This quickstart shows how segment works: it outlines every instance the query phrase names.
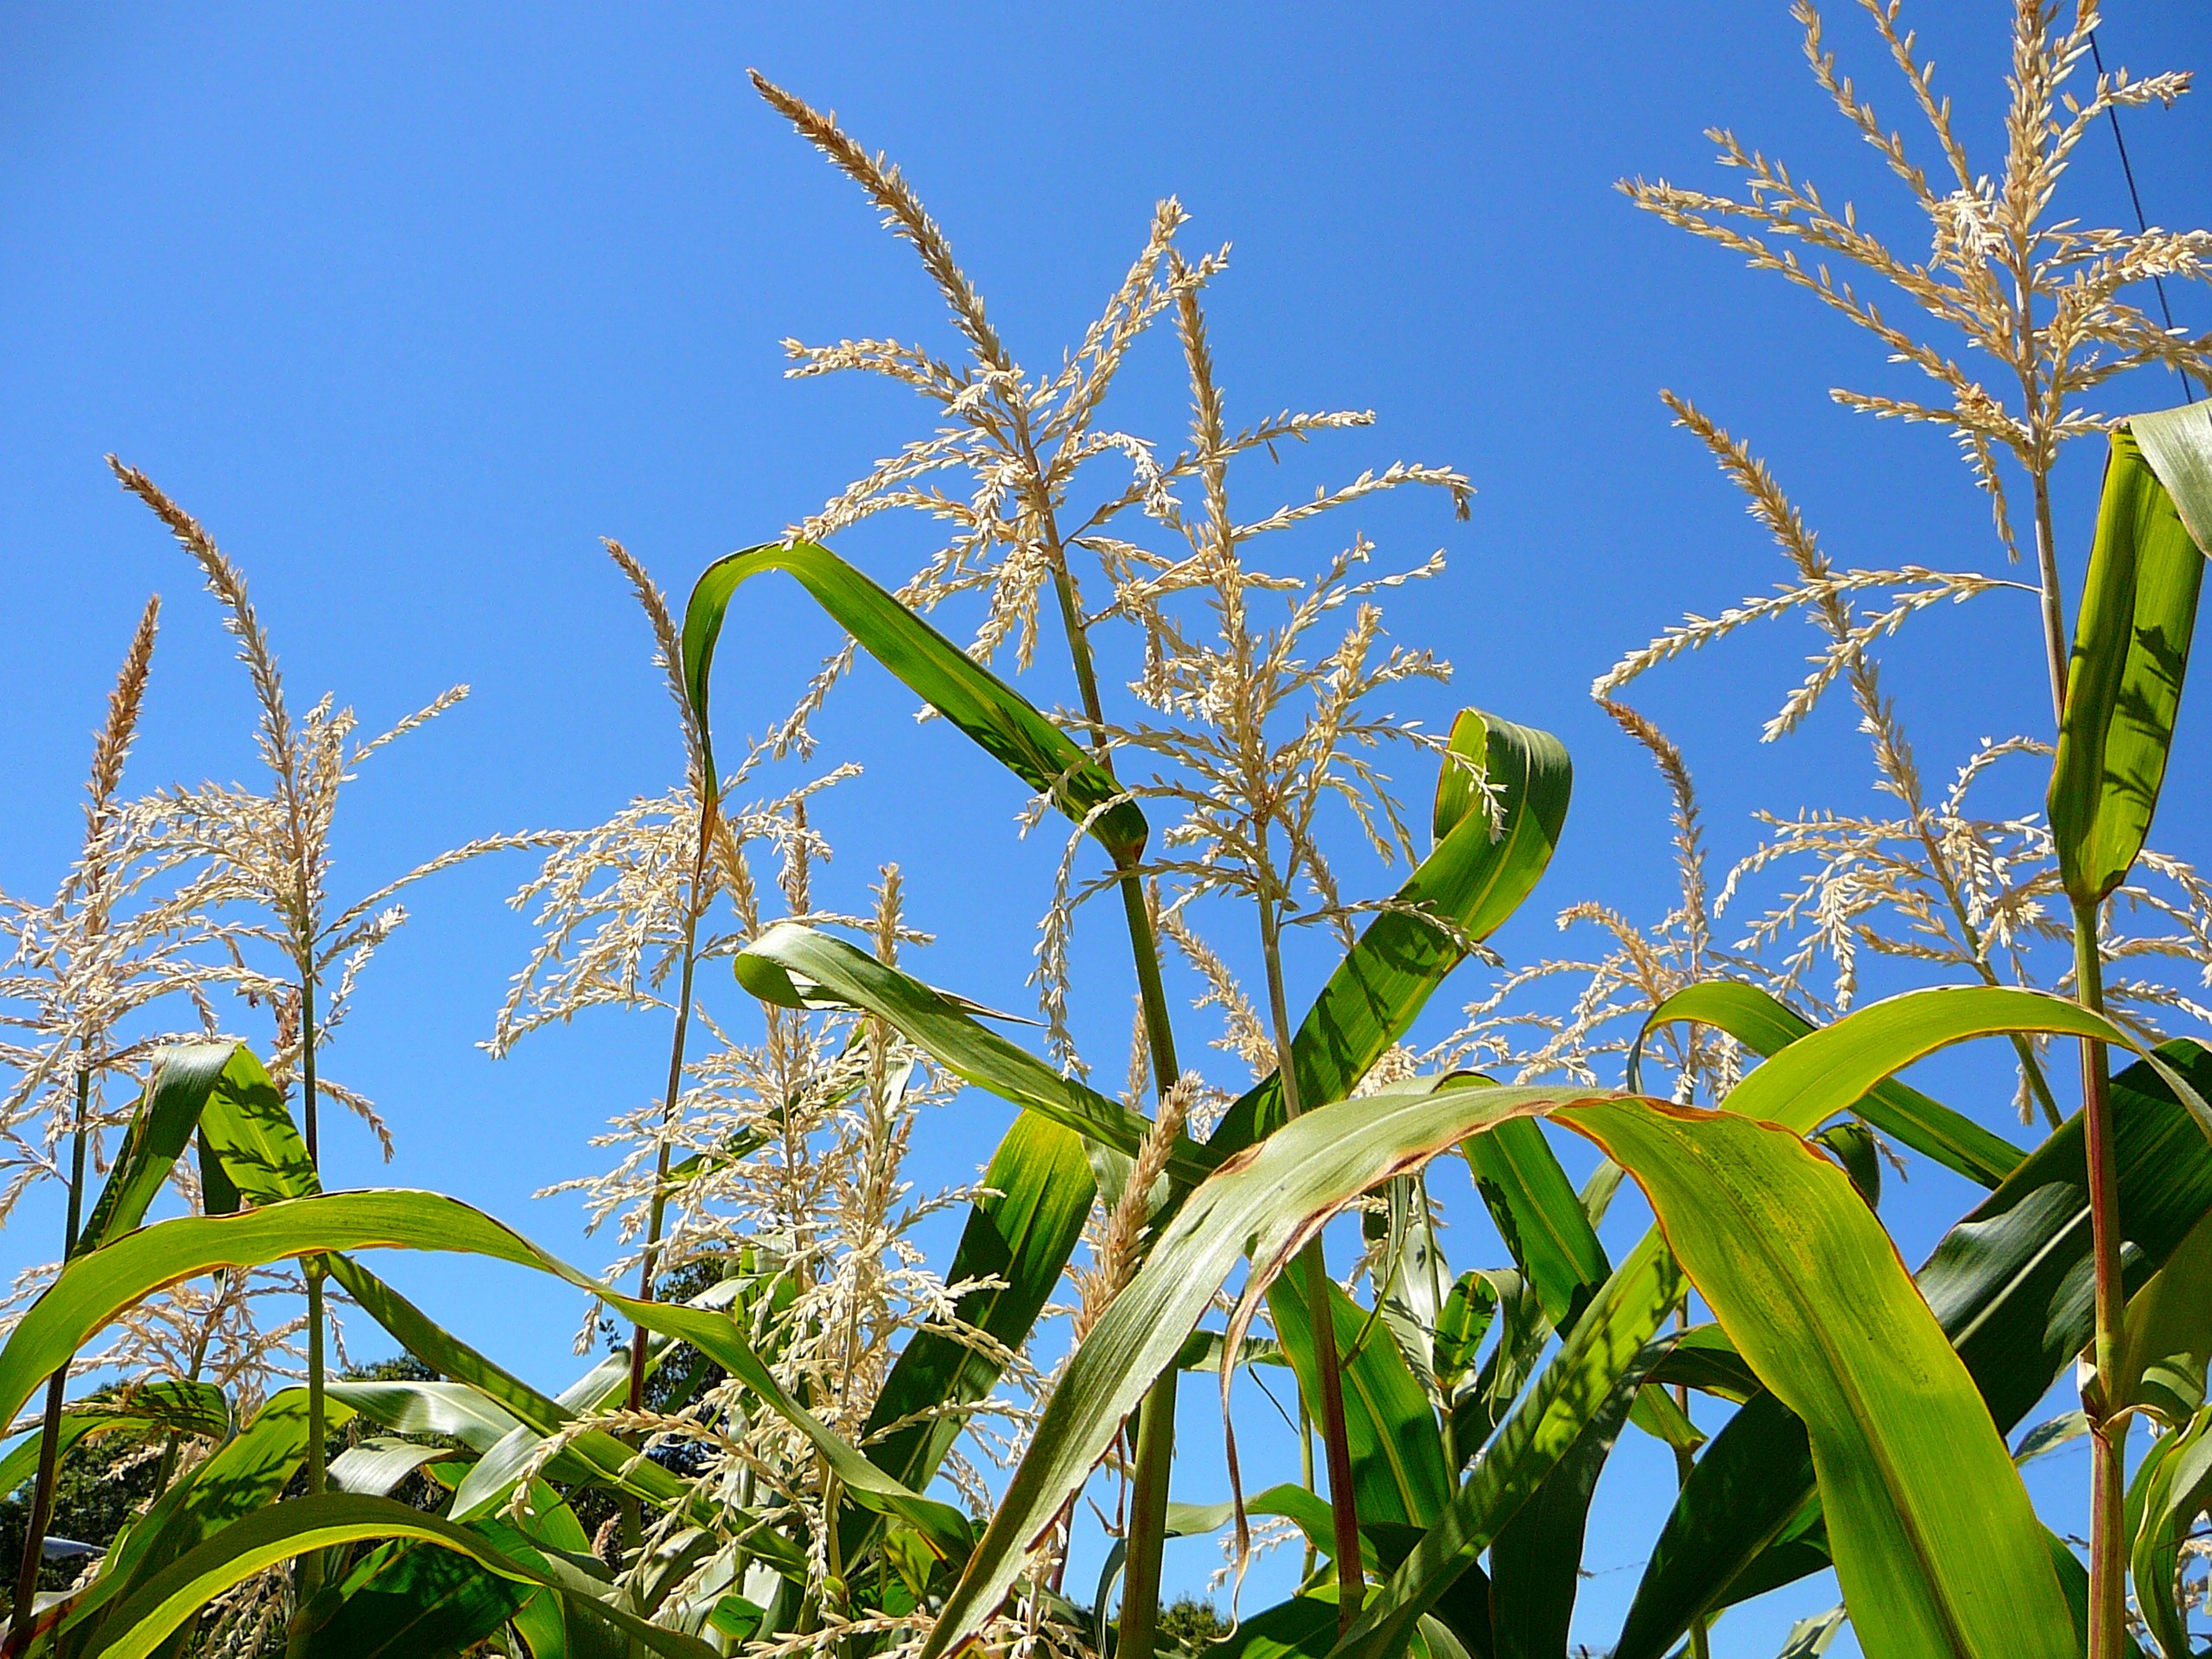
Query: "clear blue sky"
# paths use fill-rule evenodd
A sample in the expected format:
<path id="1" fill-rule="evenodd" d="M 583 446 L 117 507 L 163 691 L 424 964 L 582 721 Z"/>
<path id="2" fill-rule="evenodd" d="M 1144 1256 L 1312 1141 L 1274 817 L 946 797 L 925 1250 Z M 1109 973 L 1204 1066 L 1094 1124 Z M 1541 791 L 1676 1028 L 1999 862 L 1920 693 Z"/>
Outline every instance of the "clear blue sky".
<path id="1" fill-rule="evenodd" d="M 1549 915 L 1586 896 L 1653 919 L 1669 899 L 1662 796 L 1646 763 L 1588 702 L 1591 677 L 1688 608 L 1708 613 L 1774 581 L 1776 559 L 1655 392 L 1689 392 L 1769 456 L 1838 556 L 1856 563 L 1988 562 L 1986 514 L 1942 440 L 1837 411 L 1829 384 L 1900 387 L 1870 343 L 1796 295 L 1635 213 L 1610 187 L 1624 174 L 1712 180 L 1702 128 L 1726 124 L 1920 243 L 1878 167 L 1810 83 L 1783 3 L 1691 7 L 10 7 L 0 15 L 0 520 L 6 645 L 0 888 L 48 891 L 73 840 L 88 733 L 145 594 L 168 600 L 137 784 L 248 773 L 250 703 L 227 639 L 181 556 L 104 469 L 109 449 L 150 472 L 244 564 L 300 701 L 333 687 L 374 726 L 465 679 L 471 700 L 365 770 L 341 820 L 341 892 L 362 891 L 448 843 L 506 828 L 589 823 L 670 779 L 679 757 L 640 626 L 595 540 L 620 537 L 678 594 L 711 556 L 776 532 L 916 430 L 919 408 L 880 384 L 784 383 L 779 339 L 946 333 L 912 257 L 749 91 L 749 65 L 827 106 L 904 163 L 1021 354 L 1044 364 L 1076 340 L 1171 191 L 1195 214 L 1189 245 L 1236 244 L 1212 315 L 1233 419 L 1291 405 L 1375 407 L 1381 425 L 1245 481 L 1249 502 L 1402 455 L 1460 466 L 1481 492 L 1467 525 L 1427 500 L 1361 515 L 1391 557 L 1449 550 L 1451 574 L 1398 613 L 1398 635 L 1452 658 L 1458 680 L 1422 709 L 1475 703 L 1561 734 L 1579 766 L 1568 840 L 1535 902 L 1498 943 L 1516 961 L 1550 946 Z M 359 1134 L 330 1135 L 333 1179 L 448 1188 L 588 1264 L 576 1210 L 528 1195 L 592 1164 L 585 1137 L 650 1088 L 659 1032 L 610 1015 L 493 1064 L 474 1048 L 531 936 L 500 901 L 526 868 L 510 858 L 420 889 L 327 1065 L 381 1102 L 400 1141 L 389 1170 Z M 1052 849 L 1013 844 L 1009 789 L 871 678 L 824 728 L 871 768 L 827 816 L 849 885 L 894 856 L 908 868 L 915 918 L 942 936 L 924 971 L 996 1005 L 1018 1007 Z M 1779 630 L 1656 678 L 1642 698 L 1687 747 L 1723 861 L 1747 846 L 1751 807 L 1864 802 L 1865 765 L 1840 707 L 1777 748 L 1755 742 L 1809 642 Z M 2000 599 L 1923 624 L 1891 671 L 1933 768 L 1978 738 L 2048 722 L 2027 620 Z M 432 1263 L 395 1273 L 474 1338 L 540 1379 L 566 1381 L 575 1299 L 515 1275 Z M 1578 1637 L 1611 1639 L 1672 1474 L 1647 1446 L 1624 1454 L 1601 1496 Z M 830 637 L 800 607 L 768 600 L 726 647 L 718 697 L 758 722 L 798 684 Z M 2152 221 L 2202 219 L 2212 106 L 2202 95 L 2129 131 Z M 1921 5 L 1925 41 L 1987 154 L 2005 8 Z M 2106 55 L 2138 71 L 2200 66 L 2212 39 L 2193 0 L 2113 7 Z M 937 1122 L 918 1173 L 950 1180 L 972 1172 L 1004 1114 L 971 1102 Z M 2202 859 L 2207 741 L 2186 728 L 2164 817 L 2168 845 Z M 1885 1207 L 1910 1260 L 1967 1201 L 1956 1185 L 1923 1170 Z M 1715 1651 L 1760 1656 L 1830 1591 L 1815 1584 L 1729 1622 Z M 1188 1411 L 1179 1497 L 1220 1497 L 1217 1424 L 1204 1398 Z M 1861 18 L 1837 0 L 1832 35 L 1886 113 L 1906 106 Z M 1165 434 L 1181 420 L 1166 340 L 1132 378 L 1130 423 Z M 2125 222 L 2119 170 L 2101 139 L 2069 186 L 2085 219 Z M 1955 1103 L 2003 1124 L 2002 1065 L 1990 1055 L 1943 1073 Z M 925 548 L 918 524 L 855 540 L 854 556 L 895 580 Z M 1116 1067 L 1126 1002 L 1114 980 L 1081 1013 L 1105 1068 Z M 2094 460 L 2064 480 L 2059 519 L 2079 565 Z M 2084 1465 L 2063 1456 L 2039 1485 L 2061 1523 Z M 35 1215 L 0 1243 L 10 1271 L 45 1253 Z M 1195 1587 L 1214 1558 L 1179 1545 L 1170 1574 Z M 1483 1235 L 1459 1187 L 1462 1260 Z"/>

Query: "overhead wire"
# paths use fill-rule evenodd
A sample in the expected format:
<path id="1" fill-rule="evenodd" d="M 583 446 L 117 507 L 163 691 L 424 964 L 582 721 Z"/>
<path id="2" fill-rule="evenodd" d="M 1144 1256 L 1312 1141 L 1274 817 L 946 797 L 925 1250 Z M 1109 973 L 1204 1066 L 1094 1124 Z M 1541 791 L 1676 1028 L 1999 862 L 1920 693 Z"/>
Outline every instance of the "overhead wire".
<path id="1" fill-rule="evenodd" d="M 2139 232 L 2147 231 L 2147 219 L 2115 105 L 2107 105 L 2106 111 Z M 2155 275 L 2152 278 L 2157 295 L 2161 315 L 2168 334 L 2174 333 L 2176 327 L 2162 276 Z M 2189 374 L 2177 366 L 2175 372 L 2181 381 L 2186 402 L 2192 404 L 2196 401 L 2196 390 Z M 2101 82 L 2106 73 L 2094 31 L 2089 34 L 2089 45 Z"/>

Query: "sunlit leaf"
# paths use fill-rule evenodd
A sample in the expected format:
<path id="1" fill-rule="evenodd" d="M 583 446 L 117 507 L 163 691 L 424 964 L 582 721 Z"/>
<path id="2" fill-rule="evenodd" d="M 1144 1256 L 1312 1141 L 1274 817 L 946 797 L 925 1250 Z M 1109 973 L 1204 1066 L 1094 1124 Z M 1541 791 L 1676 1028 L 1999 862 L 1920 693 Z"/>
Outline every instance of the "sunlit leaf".
<path id="1" fill-rule="evenodd" d="M 2171 474 L 2184 490 L 2198 489 L 2212 455 L 2212 409 L 2195 406 L 2136 420 L 2113 431 L 2096 529 L 2080 605 L 2047 805 L 2066 891 L 2080 904 L 2101 899 L 2124 880 L 2145 843 L 2160 794 L 2190 645 L 2205 558 L 2160 474 Z M 2194 504 L 2202 528 L 2206 503 Z"/>

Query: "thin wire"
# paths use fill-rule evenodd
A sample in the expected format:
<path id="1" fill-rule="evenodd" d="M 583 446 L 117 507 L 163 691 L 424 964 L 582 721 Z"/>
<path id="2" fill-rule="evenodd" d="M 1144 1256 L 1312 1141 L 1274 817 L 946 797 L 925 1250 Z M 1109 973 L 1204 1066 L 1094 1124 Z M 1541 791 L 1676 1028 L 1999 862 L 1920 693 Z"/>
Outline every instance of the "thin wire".
<path id="1" fill-rule="evenodd" d="M 2147 231 L 2147 221 L 2115 106 L 2107 105 L 2107 112 L 2140 232 Z M 2152 279 L 2164 322 L 2170 335 L 2176 327 L 2161 275 L 2154 275 Z M 2190 376 L 2177 365 L 2173 369 L 2180 379 L 2187 403 L 2196 402 L 2196 392 Z M 2094 62 L 2101 80 L 2106 73 L 2094 30 L 2088 36 Z"/>

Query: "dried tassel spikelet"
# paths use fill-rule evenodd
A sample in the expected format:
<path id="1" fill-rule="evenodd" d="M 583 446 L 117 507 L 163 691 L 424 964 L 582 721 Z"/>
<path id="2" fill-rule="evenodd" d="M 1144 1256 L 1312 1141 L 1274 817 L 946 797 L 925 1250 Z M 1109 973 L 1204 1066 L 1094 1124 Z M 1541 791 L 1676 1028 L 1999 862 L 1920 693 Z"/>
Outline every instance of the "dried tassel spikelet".
<path id="1" fill-rule="evenodd" d="M 314 982 L 324 993 L 315 1013 L 318 1045 L 345 1020 L 355 981 L 370 954 L 404 920 L 404 911 L 387 901 L 419 880 L 491 851 L 552 844 L 543 833 L 486 837 L 440 854 L 334 914 L 327 894 L 332 832 L 341 788 L 366 756 L 453 707 L 467 691 L 456 686 L 374 738 L 357 741 L 355 716 L 326 696 L 297 718 L 289 708 L 275 653 L 240 571 L 203 527 L 142 473 L 109 457 L 121 486 L 150 508 L 197 564 L 238 645 L 257 703 L 257 744 L 270 780 L 267 795 L 215 784 L 160 791 L 139 805 L 139 830 L 155 856 L 194 871 L 200 906 L 216 922 L 228 958 L 200 967 L 202 986 L 225 985 L 251 1002 L 271 1001 L 286 988 Z M 366 1098 L 333 1079 L 318 1077 L 319 1090 L 365 1119 L 390 1156 L 389 1135 Z M 271 1074 L 284 1083 L 302 1063 L 296 1039 L 268 1056 Z M 265 944 L 282 952 L 283 969 L 273 973 L 251 966 L 246 950 Z"/>
<path id="2" fill-rule="evenodd" d="M 1647 932 L 1599 904 L 1570 907 L 1561 922 L 1605 929 L 1614 947 L 1599 960 L 1544 962 L 1510 976 L 1444 1050 L 1595 1079 L 1595 1061 L 1624 1046 L 1615 1035 L 1691 963 L 1755 980 L 1817 1012 L 1850 1007 L 1873 960 L 1991 983 L 2066 985 L 2072 971 L 2049 833 L 2033 812 L 1978 810 L 1971 799 L 2013 757 L 2050 753 L 2029 737 L 1985 740 L 1941 791 L 1925 783 L 1898 707 L 1882 685 L 1878 653 L 1936 605 L 2016 590 L 2044 598 L 2037 626 L 2055 688 L 2063 670 L 2048 483 L 2063 446 L 2112 423 L 2084 399 L 2132 368 L 2161 365 L 2203 379 L 2212 339 L 2157 327 L 2123 290 L 2165 276 L 2205 278 L 2212 243 L 2206 231 L 2094 230 L 2054 216 L 2054 194 L 2082 140 L 2114 111 L 2173 99 L 2188 77 L 2100 74 L 2084 98 L 2067 89 L 2090 55 L 2096 7 L 2016 6 L 2001 169 L 1977 172 L 1893 0 L 1863 6 L 1936 143 L 1945 177 L 1932 181 L 1838 65 L 1815 5 L 1794 6 L 1813 77 L 1929 222 L 1930 251 L 1924 261 L 1898 253 L 1784 164 L 1716 131 L 1720 162 L 1742 181 L 1732 196 L 1637 180 L 1622 186 L 1638 205 L 1803 289 L 1875 335 L 1891 361 L 1917 371 L 1934 389 L 1924 397 L 1838 388 L 1835 401 L 1860 413 L 1944 427 L 1988 504 L 2005 563 L 2020 562 L 2012 502 L 2033 499 L 2037 583 L 1896 562 L 1888 569 L 1838 568 L 1762 461 L 1685 398 L 1665 396 L 1675 417 L 1704 443 L 1787 561 L 1791 577 L 1776 592 L 1668 630 L 1599 679 L 1594 693 L 1659 760 L 1675 799 L 1678 860 L 1696 838 L 1687 784 L 1656 730 L 1618 700 L 1635 677 L 1757 622 L 1802 614 L 1824 636 L 1808 675 L 1761 733 L 1770 741 L 1797 728 L 1834 687 L 1847 687 L 1871 757 L 1878 810 L 1758 814 L 1760 841 L 1728 871 L 1707 905 L 1686 880 L 1684 906 Z M 2115 895 L 2102 947 L 2109 961 L 2155 960 L 2205 982 L 2212 976 L 2202 925 L 2190 923 L 2198 878 L 2181 862 L 2146 854 L 2126 896 Z M 2196 1001 L 2166 982 L 2116 975 L 2145 1030 L 2152 1010 L 2201 1018 Z M 1820 262 L 1824 256 L 1866 273 L 1918 308 L 1929 329 L 1888 314 Z M 2056 1112 L 2036 1043 L 2017 1046 L 2022 1114 Z M 1709 943 L 1719 915 L 1780 880 L 1731 949 Z M 1584 984 L 1565 1015 L 1519 1006 L 1524 993 L 1562 978 Z M 1944 341 L 1961 336 L 2005 370 L 1988 385 L 1969 373 Z M 1685 1053 L 1677 1091 L 1709 1069 Z M 2006 486 L 2005 465 L 2027 476 L 2029 491 Z M 1725 1085 L 1734 1059 L 1723 1054 L 1712 1081 Z"/>
<path id="3" fill-rule="evenodd" d="M 1082 1300 L 1074 1318 L 1074 1337 L 1078 1345 L 1135 1275 L 1140 1262 L 1143 1230 L 1151 1213 L 1154 1192 L 1183 1134 L 1192 1106 L 1205 1091 L 1202 1077 L 1186 1071 L 1166 1093 L 1139 1147 L 1124 1185 L 1093 1246 L 1093 1263 L 1077 1275 Z"/>
<path id="4" fill-rule="evenodd" d="M 198 993 L 202 981 L 194 954 L 214 938 L 206 882 L 149 839 L 138 803 L 121 798 L 124 768 L 135 741 L 150 673 L 160 602 L 153 598 L 140 615 L 94 739 L 79 850 L 50 900 L 40 904 L 0 895 L 0 1063 L 14 1073 L 0 1107 L 0 1221 L 35 1181 L 61 1176 L 57 1147 L 79 1124 L 77 1095 L 80 1079 L 86 1093 L 85 1128 L 93 1168 L 101 1166 L 103 1135 L 118 1116 L 106 1103 L 106 1084 L 118 1077 L 129 1083 L 157 1047 L 183 1033 L 148 1027 L 140 1017 L 173 995 Z"/>

